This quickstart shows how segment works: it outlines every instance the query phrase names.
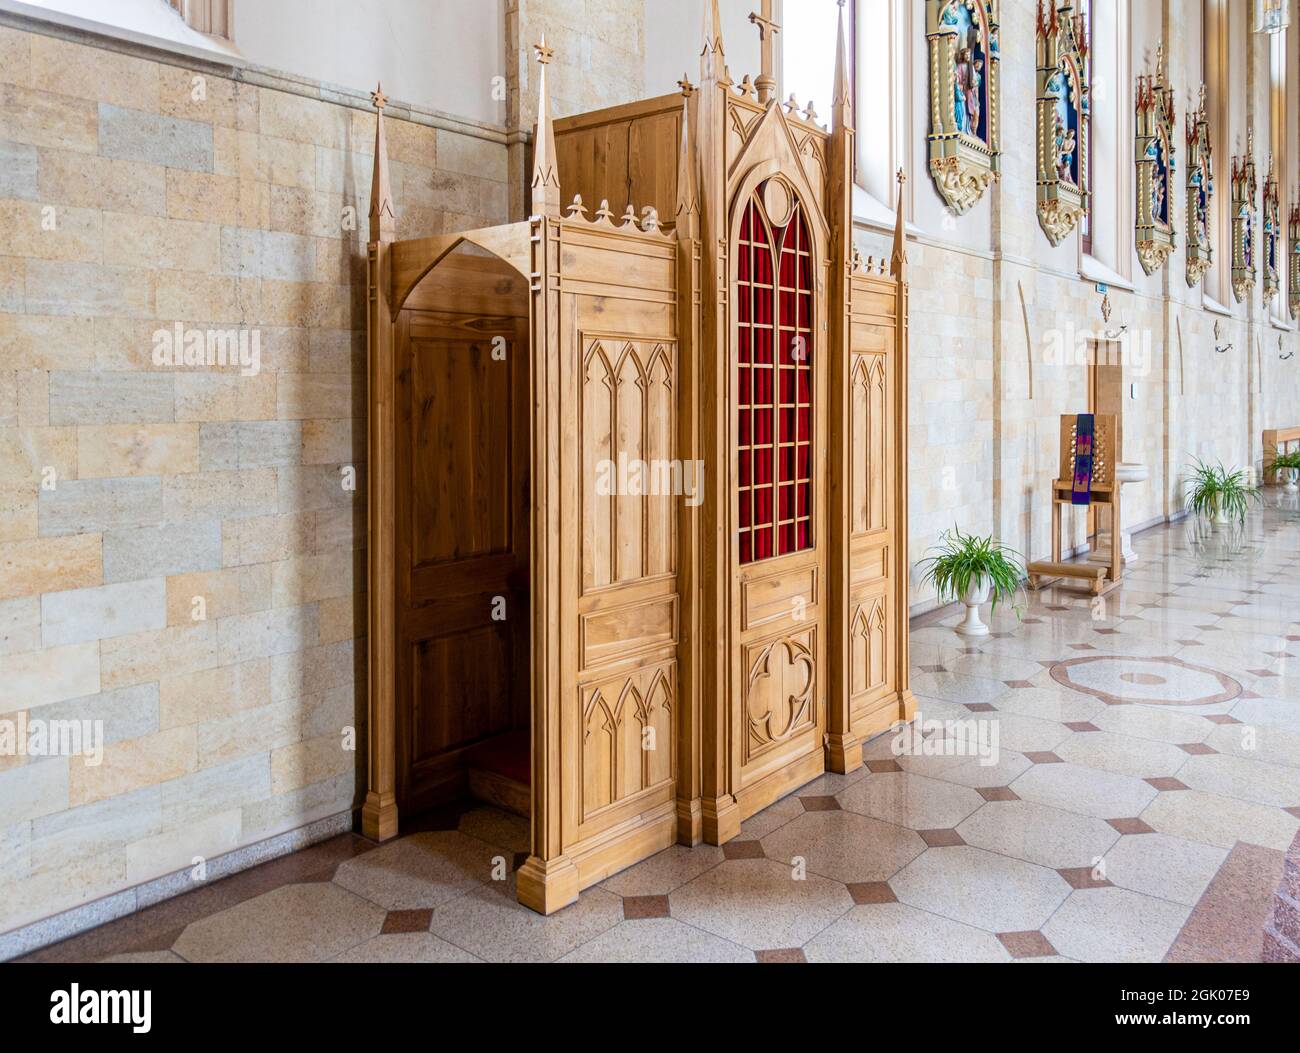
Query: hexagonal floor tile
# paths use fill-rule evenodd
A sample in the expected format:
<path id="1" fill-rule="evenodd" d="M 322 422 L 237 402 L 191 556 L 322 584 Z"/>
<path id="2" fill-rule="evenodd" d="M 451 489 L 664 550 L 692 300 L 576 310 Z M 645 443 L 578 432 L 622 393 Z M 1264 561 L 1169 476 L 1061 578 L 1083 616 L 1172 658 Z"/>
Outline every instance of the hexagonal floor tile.
<path id="1" fill-rule="evenodd" d="M 453 964 L 482 962 L 479 958 L 427 932 L 414 933 L 387 934 L 376 936 L 333 957 L 330 961 L 344 963 L 440 963 Z"/>
<path id="2" fill-rule="evenodd" d="M 184 959 L 197 962 L 308 962 L 328 959 L 380 933 L 386 911 L 330 882 L 286 885 L 188 925 L 172 947 Z"/>
<path id="3" fill-rule="evenodd" d="M 797 857 L 803 859 L 811 873 L 846 883 L 884 881 L 926 848 L 923 840 L 912 831 L 853 812 L 841 811 L 808 812 L 764 838 L 761 845 L 767 858 L 791 867 Z"/>
<path id="4" fill-rule="evenodd" d="M 1056 752 L 1065 761 L 1076 765 L 1138 778 L 1169 776 L 1176 774 L 1186 761 L 1189 755 L 1175 744 L 1100 731 L 1093 733 L 1078 733 L 1058 746 Z"/>
<path id="5" fill-rule="evenodd" d="M 672 917 L 754 950 L 776 947 L 800 947 L 854 905 L 844 884 L 809 873 L 801 880 L 796 880 L 789 865 L 768 859 L 726 861 L 670 894 Z M 807 818 L 822 818 L 853 813 L 834 812 L 830 813 L 807 813 Z"/>
<path id="6" fill-rule="evenodd" d="M 665 895 L 724 860 L 724 852 L 721 846 L 701 845 L 691 848 L 680 845 L 673 845 L 651 857 L 606 879 L 599 887 L 620 896 L 648 896 Z"/>
<path id="7" fill-rule="evenodd" d="M 956 962 L 1006 962 L 1012 958 L 997 938 L 988 932 L 902 903 L 887 903 L 858 906 L 830 925 L 805 945 L 805 954 L 809 962 L 906 962 L 929 961 Z"/>
<path id="8" fill-rule="evenodd" d="M 623 903 L 621 898 L 599 888 L 590 888 L 582 892 L 577 901 L 549 916 L 543 916 L 518 903 L 511 888 L 502 883 L 498 886 L 480 888 L 441 905 L 434 913 L 431 925 L 432 933 L 488 961 L 495 962 L 546 962 L 555 960 L 623 921 Z"/>
<path id="9" fill-rule="evenodd" d="M 1230 849 L 1239 840 L 1285 852 L 1300 827 L 1300 821 L 1277 808 L 1196 790 L 1160 794 L 1139 816 L 1158 831 L 1187 839 Z"/>
<path id="10" fill-rule="evenodd" d="M 1034 766 L 1009 785 L 1021 798 L 1052 807 L 1098 818 L 1139 815 L 1156 795 L 1157 791 L 1141 779 L 1067 763 Z"/>
<path id="11" fill-rule="evenodd" d="M 389 910 L 432 908 L 492 878 L 493 860 L 505 857 L 509 866 L 509 853 L 458 831 L 444 831 L 409 835 L 342 864 L 337 869 L 334 880 L 337 884 Z"/>
<path id="12" fill-rule="evenodd" d="M 1191 908 L 1116 887 L 1073 891 L 1069 898 L 1042 928 L 1043 933 L 1063 956 L 1086 962 L 1158 962 L 1164 958 L 1190 912 Z"/>
<path id="13" fill-rule="evenodd" d="M 1119 837 L 1117 831 L 1104 821 L 1021 800 L 988 803 L 958 826 L 957 831 L 968 844 L 1052 869 L 1091 866 Z"/>
<path id="14" fill-rule="evenodd" d="M 874 774 L 858 782 L 838 795 L 841 806 L 845 809 L 915 830 L 954 827 L 984 803 L 984 798 L 970 788 L 906 772 Z"/>
<path id="15" fill-rule="evenodd" d="M 1140 893 L 1188 905 L 1194 906 L 1218 871 L 1228 854 L 1226 849 L 1157 832 L 1121 837 L 1104 855 L 1105 875 L 1113 884 Z"/>
<path id="16" fill-rule="evenodd" d="M 601 934 L 559 959 L 560 962 L 604 963 L 755 963 L 753 951 L 676 920 L 670 919 L 625 921 Z"/>
<path id="17" fill-rule="evenodd" d="M 1069 886 L 1055 871 L 970 846 L 930 849 L 889 881 L 900 901 L 994 933 L 1038 929 L 1071 892 Z"/>

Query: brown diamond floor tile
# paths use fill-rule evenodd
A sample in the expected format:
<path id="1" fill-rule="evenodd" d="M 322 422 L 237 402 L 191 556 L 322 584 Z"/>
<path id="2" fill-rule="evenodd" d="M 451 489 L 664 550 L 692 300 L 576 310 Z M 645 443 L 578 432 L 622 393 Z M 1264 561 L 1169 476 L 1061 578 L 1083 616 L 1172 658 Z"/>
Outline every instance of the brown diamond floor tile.
<path id="1" fill-rule="evenodd" d="M 1088 721 L 1065 722 L 1066 727 L 1075 732 L 1099 732 L 1100 728 Z"/>
<path id="2" fill-rule="evenodd" d="M 1214 714 L 1204 717 L 1209 721 L 1216 724 L 1239 724 L 1242 722 L 1228 714 Z"/>
<path id="3" fill-rule="evenodd" d="M 898 902 L 895 895 L 888 882 L 865 882 L 861 883 L 851 883 L 846 886 L 856 905 L 871 904 L 880 904 Z"/>
<path id="4" fill-rule="evenodd" d="M 381 927 L 381 935 L 404 933 L 427 932 L 430 928 L 433 912 L 430 908 L 419 910 L 389 910 Z"/>
<path id="5" fill-rule="evenodd" d="M 1265 669 L 1256 669 L 1252 670 L 1246 670 L 1249 674 L 1262 678 L 1271 678 L 1279 676 L 1281 674 Z"/>
<path id="6" fill-rule="evenodd" d="M 1279 658 L 1293 657 L 1290 652 L 1284 651 L 1272 651 L 1268 652 L 1262 652 L 1270 657 Z"/>
<path id="7" fill-rule="evenodd" d="M 1118 635 L 1118 630 L 1110 628 L 1098 628 L 1093 631 L 1104 635 Z"/>
<path id="8" fill-rule="evenodd" d="M 1300 806 L 1295 806 L 1282 809 L 1294 817 L 1300 820 Z"/>
<path id="9" fill-rule="evenodd" d="M 1212 625 L 1197 625 L 1196 628 L 1205 632 L 1222 631 L 1219 627 Z"/>
<path id="10" fill-rule="evenodd" d="M 732 840 L 723 845 L 724 857 L 729 860 L 736 859 L 756 859 L 765 858 L 761 843 L 757 840 Z"/>
<path id="11" fill-rule="evenodd" d="M 977 788 L 977 792 L 988 802 L 1002 802 L 1017 801 L 1021 799 L 1009 786 L 1000 786 L 998 787 L 989 787 Z"/>
<path id="12" fill-rule="evenodd" d="M 1022 755 L 1033 764 L 1063 763 L 1063 759 L 1053 752 L 1049 751 L 1029 751 Z"/>
<path id="13" fill-rule="evenodd" d="M 624 920 L 635 920 L 665 918 L 670 917 L 669 897 L 665 895 L 651 895 L 647 896 L 628 896 L 623 898 Z"/>
<path id="14" fill-rule="evenodd" d="M 1070 644 L 1071 649 L 1083 651 L 1086 650 L 1097 650 L 1093 645 L 1085 643 Z"/>
<path id="15" fill-rule="evenodd" d="M 1196 646 L 1204 646 L 1203 642 L 1198 640 L 1180 639 L 1176 641 L 1185 647 Z"/>
<path id="16" fill-rule="evenodd" d="M 967 844 L 955 828 L 919 830 L 918 833 L 928 847 L 953 847 L 962 846 Z"/>
<path id="17" fill-rule="evenodd" d="M 1175 791 L 1188 789 L 1187 785 L 1176 778 L 1172 777 L 1154 777 L 1143 780 L 1154 788 L 1160 791 Z"/>
<path id="18" fill-rule="evenodd" d="M 1058 868 L 1057 873 L 1073 888 L 1077 890 L 1110 887 L 1112 883 L 1103 878 L 1099 879 L 1094 877 L 1092 867 L 1077 867 L 1075 868 Z"/>
<path id="19" fill-rule="evenodd" d="M 841 810 L 841 805 L 834 796 L 805 796 L 800 799 L 806 812 L 819 812 Z"/>
<path id="20" fill-rule="evenodd" d="M 941 665 L 924 665 L 918 667 L 922 672 L 931 673 L 941 673 L 947 671 L 945 667 Z"/>
<path id="21" fill-rule="evenodd" d="M 1149 834 L 1157 831 L 1142 819 L 1135 817 L 1107 819 L 1108 823 L 1121 834 L 1128 835 Z"/>
<path id="22" fill-rule="evenodd" d="M 806 963 L 806 958 L 801 948 L 758 950 L 754 952 L 757 962 L 762 963 L 791 964 L 796 963 Z"/>
<path id="23" fill-rule="evenodd" d="M 996 707 L 988 703 L 973 703 L 969 704 L 965 704 L 965 708 L 972 712 L 992 712 L 996 711 Z"/>
<path id="24" fill-rule="evenodd" d="M 1039 931 L 1029 931 L 998 933 L 997 937 L 1012 957 L 1016 959 L 1055 956 L 1057 951 L 1047 938 Z"/>
<path id="25" fill-rule="evenodd" d="M 1049 669 L 1060 663 L 1059 660 L 1053 659 L 1055 660 L 1037 660 L 1037 663 L 1045 668 Z"/>
<path id="26" fill-rule="evenodd" d="M 1191 755 L 1202 755 L 1217 754 L 1219 751 L 1205 743 L 1181 743 L 1177 746 L 1185 752 Z"/>
<path id="27" fill-rule="evenodd" d="M 1003 682 L 1009 687 L 1016 689 L 1030 689 L 1035 686 L 1030 682 L 1025 680 L 1010 680 Z"/>
<path id="28" fill-rule="evenodd" d="M 866 760 L 865 765 L 869 771 L 874 774 L 891 773 L 900 772 L 903 770 L 900 764 L 896 760 L 888 759 L 880 759 L 878 760 Z"/>

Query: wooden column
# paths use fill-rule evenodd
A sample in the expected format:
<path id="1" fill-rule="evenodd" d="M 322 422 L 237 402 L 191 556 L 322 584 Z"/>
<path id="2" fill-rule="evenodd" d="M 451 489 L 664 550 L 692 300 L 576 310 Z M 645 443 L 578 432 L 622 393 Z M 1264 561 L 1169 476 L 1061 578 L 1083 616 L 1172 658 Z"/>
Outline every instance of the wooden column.
<path id="1" fill-rule="evenodd" d="M 675 229 L 678 247 L 677 282 L 679 341 L 679 374 L 682 378 L 678 409 L 678 440 L 681 460 L 701 463 L 700 392 L 703 347 L 700 340 L 702 291 L 698 163 L 691 131 L 694 89 L 685 76 L 681 84 L 683 96 L 681 133 L 677 175 L 678 190 Z M 678 590 L 681 598 L 681 626 L 680 630 L 677 792 L 677 842 L 692 847 L 703 840 L 700 740 L 702 695 L 699 670 L 704 655 L 700 631 L 700 509 L 680 501 Z"/>
<path id="2" fill-rule="evenodd" d="M 895 523 L 896 611 L 898 631 L 898 645 L 896 649 L 899 719 L 909 721 L 915 716 L 916 700 L 910 689 L 910 587 L 908 495 L 908 380 L 909 376 L 908 289 L 906 278 L 906 230 L 904 216 L 904 193 L 907 177 L 901 167 L 897 174 L 896 219 L 889 273 L 897 279 L 895 370 Z"/>
<path id="3" fill-rule="evenodd" d="M 705 309 L 701 311 L 699 372 L 701 413 L 700 432 L 706 475 L 699 527 L 701 586 L 699 590 L 700 645 L 696 651 L 700 673 L 703 839 L 710 844 L 721 844 L 738 834 L 741 814 L 728 778 L 740 749 L 732 733 L 732 715 L 738 694 L 729 651 L 729 626 L 735 606 L 729 561 L 731 520 L 730 509 L 728 423 L 731 340 L 728 318 L 729 257 L 724 145 L 727 96 L 731 81 L 726 69 L 718 0 L 705 7 L 700 86 L 696 103 L 700 180 L 700 227 L 703 241 L 701 281 Z"/>
<path id="4" fill-rule="evenodd" d="M 854 154 L 852 91 L 848 68 L 842 10 L 837 43 L 829 164 L 828 218 L 832 227 L 827 368 L 828 372 L 828 504 L 830 547 L 828 558 L 828 715 L 825 758 L 828 771 L 847 774 L 862 764 L 862 742 L 851 730 L 851 657 L 850 653 L 851 589 L 851 395 L 850 369 L 852 362 L 850 320 L 852 301 L 852 264 L 853 246 L 852 197 Z"/>
<path id="5" fill-rule="evenodd" d="M 563 852 L 563 772 L 561 721 L 562 679 L 560 638 L 564 625 L 560 552 L 562 496 L 560 490 L 562 406 L 560 303 L 560 189 L 546 72 L 553 50 L 546 46 L 544 37 L 535 48 L 540 66 L 538 116 L 535 128 L 531 196 L 532 252 L 530 290 L 531 376 L 533 416 L 531 480 L 533 518 L 531 526 L 532 758 L 532 852 L 517 874 L 517 900 L 537 912 L 548 915 L 578 899 L 579 869 Z"/>
<path id="6" fill-rule="evenodd" d="M 396 629 L 395 474 L 396 470 L 395 380 L 391 274 L 391 250 L 396 232 L 382 111 L 387 101 L 379 85 L 372 97 L 377 111 L 373 177 L 369 221 L 367 311 L 369 398 L 367 481 L 368 689 L 368 789 L 362 812 L 363 835 L 381 841 L 394 837 L 399 832 L 396 793 Z"/>

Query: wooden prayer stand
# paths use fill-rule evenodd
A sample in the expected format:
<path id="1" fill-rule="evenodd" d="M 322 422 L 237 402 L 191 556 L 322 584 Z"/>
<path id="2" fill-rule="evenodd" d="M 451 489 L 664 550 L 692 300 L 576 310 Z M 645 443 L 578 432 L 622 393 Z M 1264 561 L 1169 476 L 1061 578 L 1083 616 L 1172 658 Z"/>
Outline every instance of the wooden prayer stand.
<path id="1" fill-rule="evenodd" d="M 656 98 L 554 121 L 545 72 L 553 52 L 541 43 L 529 218 L 503 226 L 398 240 L 379 108 L 369 254 L 369 762 L 363 833 L 383 841 L 422 810 L 470 794 L 530 818 L 530 852 L 516 874 L 518 901 L 547 915 L 574 901 L 582 889 L 673 844 L 721 844 L 738 835 L 742 821 L 827 770 L 844 773 L 862 766 L 864 741 L 916 713 L 908 683 L 907 426 L 907 297 L 902 178 L 891 258 L 865 261 L 853 248 L 853 109 L 847 43 L 841 26 L 829 129 L 812 109 L 775 100 L 772 2 L 762 2 L 763 61 L 759 81 L 734 83 L 726 66 L 717 0 L 706 4 L 699 84 Z M 694 483 L 691 495 L 601 483 L 608 465 L 660 465 L 655 478 Z"/>
<path id="2" fill-rule="evenodd" d="M 1087 507 L 1072 505 L 1075 470 L 1075 455 L 1077 439 L 1076 414 L 1062 414 L 1060 424 L 1060 458 L 1059 475 L 1052 483 L 1052 560 L 1030 562 L 1027 566 L 1030 588 L 1039 589 L 1062 579 L 1081 582 L 1094 595 L 1101 595 L 1113 589 L 1120 581 L 1122 564 L 1120 484 L 1114 480 L 1115 453 L 1121 446 L 1117 417 L 1113 414 L 1094 414 L 1093 459 L 1090 487 L 1090 505 L 1108 506 L 1111 526 L 1111 558 L 1108 566 L 1089 562 L 1067 562 L 1063 560 L 1061 537 L 1062 507 Z"/>

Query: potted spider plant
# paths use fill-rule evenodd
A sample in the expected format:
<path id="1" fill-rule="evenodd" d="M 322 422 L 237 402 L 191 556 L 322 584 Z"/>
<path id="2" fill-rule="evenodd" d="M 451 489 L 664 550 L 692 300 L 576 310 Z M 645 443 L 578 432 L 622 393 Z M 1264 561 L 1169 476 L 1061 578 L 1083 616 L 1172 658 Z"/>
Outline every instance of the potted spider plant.
<path id="1" fill-rule="evenodd" d="M 985 636 L 990 629 L 979 618 L 979 606 L 991 598 L 993 611 L 999 601 L 1010 601 L 1019 619 L 1023 607 L 1013 602 L 1024 576 L 1023 556 L 989 536 L 982 537 L 963 533 L 955 527 L 940 534 L 939 543 L 931 549 L 934 554 L 920 561 L 924 569 L 923 582 L 933 585 L 940 599 L 959 599 L 967 608 L 965 620 L 954 629 L 962 636 Z"/>
<path id="2" fill-rule="evenodd" d="M 1300 449 L 1282 453 L 1278 453 L 1268 465 L 1266 471 L 1277 473 L 1275 477 L 1282 482 L 1287 491 L 1297 491 L 1297 481 L 1300 477 Z"/>
<path id="3" fill-rule="evenodd" d="M 1261 500 L 1259 488 L 1247 484 L 1244 469 L 1226 469 L 1221 462 L 1211 467 L 1197 459 L 1191 467 L 1186 493 L 1186 508 L 1192 514 L 1208 518 L 1217 526 L 1227 525 L 1231 519 L 1243 524 L 1251 503 Z"/>

